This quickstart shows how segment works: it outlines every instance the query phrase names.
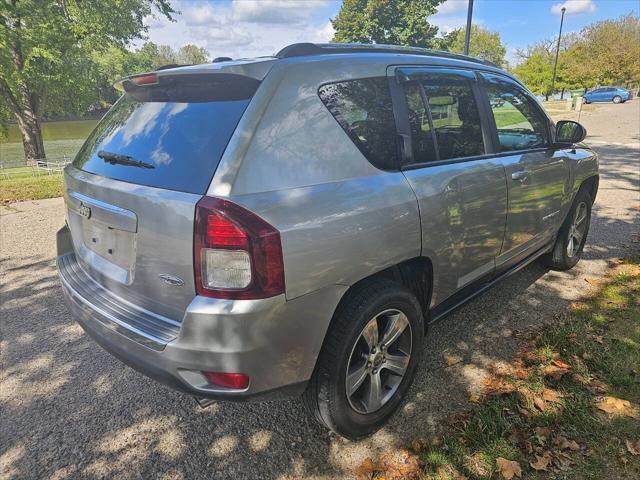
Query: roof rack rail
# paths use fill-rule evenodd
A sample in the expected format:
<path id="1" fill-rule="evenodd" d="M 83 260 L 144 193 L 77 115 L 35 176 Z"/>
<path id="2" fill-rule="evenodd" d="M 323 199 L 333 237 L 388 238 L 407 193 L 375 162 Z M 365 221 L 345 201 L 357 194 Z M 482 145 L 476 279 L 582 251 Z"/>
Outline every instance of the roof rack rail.
<path id="1" fill-rule="evenodd" d="M 379 44 L 347 43 L 329 43 L 325 44 L 307 43 L 296 43 L 287 46 L 280 50 L 275 56 L 280 59 L 302 56 L 324 55 L 329 54 L 364 53 L 391 53 L 430 56 L 463 60 L 495 67 L 498 67 L 491 62 L 465 55 L 448 52 L 417 47 L 409 47 L 393 45 Z"/>

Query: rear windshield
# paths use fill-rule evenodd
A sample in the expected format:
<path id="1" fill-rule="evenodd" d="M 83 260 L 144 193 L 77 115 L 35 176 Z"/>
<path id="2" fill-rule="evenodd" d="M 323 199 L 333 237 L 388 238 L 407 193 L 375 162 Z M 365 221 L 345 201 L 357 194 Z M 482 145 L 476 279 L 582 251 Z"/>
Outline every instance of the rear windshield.
<path id="1" fill-rule="evenodd" d="M 217 95 L 194 95 L 194 91 L 204 88 L 200 79 L 196 88 L 181 80 L 179 92 L 172 84 L 173 90 L 155 86 L 151 95 L 145 93 L 147 89 L 130 92 L 122 96 L 90 135 L 73 162 L 74 166 L 88 172 L 131 183 L 204 195 L 226 147 L 251 98 L 239 98 L 236 90 L 229 100 L 219 93 L 220 84 L 211 85 L 219 91 Z"/>

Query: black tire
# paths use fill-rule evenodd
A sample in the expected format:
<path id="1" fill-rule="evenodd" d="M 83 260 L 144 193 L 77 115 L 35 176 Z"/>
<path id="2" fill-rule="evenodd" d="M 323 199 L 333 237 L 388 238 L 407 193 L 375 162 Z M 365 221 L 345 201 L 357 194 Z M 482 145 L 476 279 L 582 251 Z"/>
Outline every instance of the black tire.
<path id="1" fill-rule="evenodd" d="M 303 396 L 304 403 L 312 415 L 320 424 L 349 439 L 358 439 L 371 434 L 378 430 L 398 408 L 411 384 L 421 357 L 422 343 L 424 336 L 424 322 L 421 307 L 415 296 L 407 289 L 393 281 L 376 279 L 360 285 L 342 301 L 335 314 L 316 365 L 315 371 Z M 407 367 L 395 389 L 395 394 L 390 390 L 385 390 L 390 396 L 379 409 L 370 413 L 360 413 L 352 404 L 354 396 L 347 397 L 347 369 L 357 346 L 361 345 L 363 329 L 375 318 L 389 310 L 398 311 L 404 314 L 410 328 L 411 347 Z M 372 378 L 367 376 L 359 388 L 370 389 L 365 382 Z M 380 377 L 386 366 L 379 364 Z M 386 369 L 387 380 L 393 375 Z"/>
<path id="2" fill-rule="evenodd" d="M 617 96 L 614 96 L 612 100 L 614 104 L 618 104 L 622 102 L 622 98 L 621 97 L 616 95 Z"/>
<path id="3" fill-rule="evenodd" d="M 586 189 L 580 189 L 577 194 L 564 222 L 559 231 L 552 251 L 548 254 L 543 256 L 542 260 L 545 265 L 552 269 L 561 271 L 570 269 L 577 264 L 581 257 L 589 230 L 592 206 L 592 200 Z M 584 220 L 584 228 L 581 223 L 582 232 L 582 236 L 576 247 L 576 237 L 572 235 L 572 228 L 577 218 L 576 215 L 578 210 L 583 208 L 587 211 Z M 569 255 L 569 248 L 574 251 L 573 255 Z M 571 246 L 569 242 L 573 242 Z"/>

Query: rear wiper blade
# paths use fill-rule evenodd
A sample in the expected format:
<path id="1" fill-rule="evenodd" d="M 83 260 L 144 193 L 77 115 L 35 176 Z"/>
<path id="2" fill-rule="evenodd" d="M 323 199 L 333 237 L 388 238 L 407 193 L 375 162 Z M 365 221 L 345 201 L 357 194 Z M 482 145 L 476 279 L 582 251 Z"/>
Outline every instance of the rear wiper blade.
<path id="1" fill-rule="evenodd" d="M 144 168 L 151 169 L 155 168 L 155 165 L 145 162 L 137 160 L 130 156 L 118 154 L 101 150 L 97 153 L 98 157 L 102 158 L 106 162 L 114 165 L 117 164 Z"/>

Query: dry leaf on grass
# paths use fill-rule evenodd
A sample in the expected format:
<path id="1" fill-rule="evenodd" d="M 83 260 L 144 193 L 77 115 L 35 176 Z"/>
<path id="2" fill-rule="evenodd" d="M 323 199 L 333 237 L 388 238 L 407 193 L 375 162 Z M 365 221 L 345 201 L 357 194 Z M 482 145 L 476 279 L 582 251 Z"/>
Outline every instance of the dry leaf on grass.
<path id="1" fill-rule="evenodd" d="M 592 337 L 594 341 L 600 344 L 604 344 L 604 337 L 601 335 L 593 335 Z"/>
<path id="2" fill-rule="evenodd" d="M 637 407 L 633 406 L 629 401 L 610 396 L 604 396 L 597 403 L 597 408 L 602 411 L 611 414 L 625 416 L 636 419 L 640 419 L 640 413 Z"/>
<path id="3" fill-rule="evenodd" d="M 625 440 L 625 444 L 627 449 L 630 454 L 635 456 L 640 455 L 640 439 L 639 440 L 631 441 L 629 440 Z"/>
<path id="4" fill-rule="evenodd" d="M 571 365 L 568 363 L 560 359 L 554 359 L 552 362 L 556 367 L 569 370 L 570 368 L 571 370 Z"/>
<path id="5" fill-rule="evenodd" d="M 543 398 L 539 397 L 534 397 L 533 400 L 535 406 L 542 412 L 546 411 L 548 409 L 548 405 L 546 401 Z"/>
<path id="6" fill-rule="evenodd" d="M 405 449 L 400 449 L 384 455 L 379 460 L 375 461 L 370 458 L 365 459 L 356 471 L 357 480 L 372 480 L 384 478 L 386 480 L 416 480 L 420 478 L 421 470 L 419 462 L 417 457 Z"/>
<path id="7" fill-rule="evenodd" d="M 518 462 L 508 460 L 502 457 L 496 457 L 496 464 L 498 471 L 502 476 L 506 480 L 510 480 L 514 478 L 514 476 L 520 478 L 522 473 L 521 468 Z"/>
<path id="8" fill-rule="evenodd" d="M 546 401 L 554 403 L 560 403 L 562 398 L 564 397 L 564 395 L 557 391 L 552 389 L 546 388 L 545 388 L 542 394 L 542 398 Z"/>
<path id="9" fill-rule="evenodd" d="M 550 451 L 545 451 L 543 455 L 535 455 L 536 461 L 530 463 L 531 468 L 537 471 L 547 471 L 547 467 L 551 464 L 552 458 Z"/>
<path id="10" fill-rule="evenodd" d="M 559 380 L 561 379 L 563 375 L 567 374 L 570 370 L 567 368 L 562 368 L 555 365 L 549 365 L 544 368 L 544 374 L 550 376 L 555 380 Z"/>
<path id="11" fill-rule="evenodd" d="M 555 440 L 554 443 L 560 450 L 569 449 L 573 451 L 577 451 L 581 449 L 579 445 L 575 440 L 570 440 L 560 434 Z"/>
<path id="12" fill-rule="evenodd" d="M 458 363 L 462 362 L 462 360 L 460 357 L 452 355 L 448 355 L 444 355 L 445 362 L 448 366 L 452 366 Z"/>

